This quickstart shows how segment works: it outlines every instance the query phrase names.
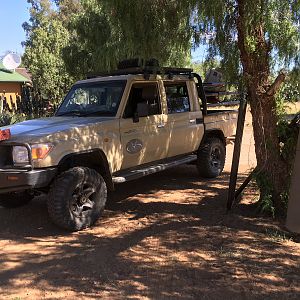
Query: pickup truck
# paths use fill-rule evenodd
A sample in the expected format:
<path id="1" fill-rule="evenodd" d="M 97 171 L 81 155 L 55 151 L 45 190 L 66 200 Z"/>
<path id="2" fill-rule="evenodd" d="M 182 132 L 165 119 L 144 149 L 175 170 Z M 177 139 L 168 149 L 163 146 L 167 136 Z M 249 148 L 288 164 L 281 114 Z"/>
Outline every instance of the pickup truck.
<path id="1" fill-rule="evenodd" d="M 77 82 L 73 85 L 53 117 L 30 120 L 0 128 L 0 205 L 7 208 L 20 206 L 30 201 L 36 193 L 47 193 L 47 205 L 50 218 L 57 225 L 67 230 L 75 231 L 92 226 L 101 215 L 107 199 L 107 191 L 112 191 L 117 184 L 183 164 L 195 164 L 201 177 L 212 178 L 221 174 L 224 166 L 228 138 L 235 134 L 237 118 L 237 111 L 208 110 L 201 78 L 190 69 L 166 68 L 156 69 L 136 67 L 118 70 Z"/>

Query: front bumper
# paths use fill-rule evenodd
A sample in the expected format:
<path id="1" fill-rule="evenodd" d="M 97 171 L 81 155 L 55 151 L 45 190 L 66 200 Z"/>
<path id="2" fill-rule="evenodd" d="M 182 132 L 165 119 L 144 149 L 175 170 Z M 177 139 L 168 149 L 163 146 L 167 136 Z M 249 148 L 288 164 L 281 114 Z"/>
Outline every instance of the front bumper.
<path id="1" fill-rule="evenodd" d="M 44 169 L 27 170 L 9 169 L 0 169 L 0 194 L 5 193 L 25 190 L 27 189 L 40 188 L 47 187 L 51 182 L 55 176 L 57 172 L 57 168 L 48 168 Z"/>

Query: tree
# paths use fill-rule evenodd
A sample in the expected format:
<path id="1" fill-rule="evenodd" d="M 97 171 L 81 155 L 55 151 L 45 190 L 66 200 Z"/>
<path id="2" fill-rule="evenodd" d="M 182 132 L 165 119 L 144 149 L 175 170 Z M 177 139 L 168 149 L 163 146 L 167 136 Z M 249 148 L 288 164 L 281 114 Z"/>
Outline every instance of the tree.
<path id="1" fill-rule="evenodd" d="M 282 155 L 282 146 L 280 142 L 277 127 L 279 119 L 276 110 L 276 94 L 285 78 L 285 74 L 280 71 L 276 79 L 272 81 L 272 66 L 276 61 L 283 62 L 286 66 L 299 64 L 299 16 L 300 1 L 286 1 L 274 0 L 270 1 L 262 0 L 238 0 L 234 1 L 226 0 L 209 1 L 203 0 L 196 3 L 198 13 L 199 27 L 203 30 L 213 30 L 217 33 L 212 43 L 212 49 L 216 49 L 225 62 L 237 61 L 239 56 L 243 71 L 243 78 L 252 112 L 256 154 L 259 173 L 258 182 L 261 192 L 261 198 L 271 196 L 277 212 L 282 212 L 284 197 L 288 189 L 290 172 L 289 163 Z"/>
<path id="2" fill-rule="evenodd" d="M 67 72 L 65 67 L 65 63 L 62 57 L 62 50 L 69 44 L 69 32 L 64 25 L 63 20 L 60 16 L 59 12 L 55 10 L 49 0 L 27 0 L 31 5 L 29 22 L 24 23 L 23 27 L 26 32 L 25 51 L 23 58 L 25 65 L 32 75 L 32 80 L 36 93 L 46 99 L 54 103 L 58 103 L 62 98 L 74 80 Z"/>
<path id="3" fill-rule="evenodd" d="M 69 29 L 72 33 L 71 43 L 66 47 L 64 56 L 69 72 L 84 75 L 89 72 L 94 72 L 114 69 L 119 61 L 126 58 L 139 57 L 147 59 L 155 57 L 163 64 L 169 64 L 183 66 L 190 63 L 191 33 L 191 28 L 189 22 L 189 6 L 182 5 L 180 1 L 163 1 L 159 0 L 147 1 L 140 1 L 134 0 L 126 1 L 104 0 L 81 0 L 82 10 L 77 15 L 73 15 L 69 24 Z"/>

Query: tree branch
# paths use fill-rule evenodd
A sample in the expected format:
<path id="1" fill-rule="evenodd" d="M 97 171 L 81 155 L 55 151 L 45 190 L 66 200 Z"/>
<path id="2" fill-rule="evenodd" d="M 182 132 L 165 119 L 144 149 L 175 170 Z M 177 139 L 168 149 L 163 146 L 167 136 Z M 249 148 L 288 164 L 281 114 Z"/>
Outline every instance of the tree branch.
<path id="1" fill-rule="evenodd" d="M 266 93 L 268 96 L 272 96 L 275 95 L 278 90 L 283 82 L 284 82 L 286 77 L 286 73 L 282 70 L 277 77 L 273 83 L 266 92 Z"/>

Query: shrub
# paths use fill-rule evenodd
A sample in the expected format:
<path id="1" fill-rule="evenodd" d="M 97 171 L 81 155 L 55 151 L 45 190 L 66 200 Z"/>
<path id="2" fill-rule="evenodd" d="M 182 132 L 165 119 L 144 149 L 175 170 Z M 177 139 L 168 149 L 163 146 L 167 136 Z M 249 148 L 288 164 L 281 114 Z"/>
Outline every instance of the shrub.
<path id="1" fill-rule="evenodd" d="M 24 114 L 20 114 L 8 113 L 7 112 L 0 115 L 0 127 L 9 125 L 17 123 L 23 121 L 27 119 L 25 115 Z"/>

